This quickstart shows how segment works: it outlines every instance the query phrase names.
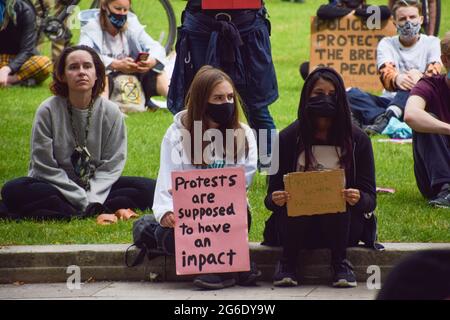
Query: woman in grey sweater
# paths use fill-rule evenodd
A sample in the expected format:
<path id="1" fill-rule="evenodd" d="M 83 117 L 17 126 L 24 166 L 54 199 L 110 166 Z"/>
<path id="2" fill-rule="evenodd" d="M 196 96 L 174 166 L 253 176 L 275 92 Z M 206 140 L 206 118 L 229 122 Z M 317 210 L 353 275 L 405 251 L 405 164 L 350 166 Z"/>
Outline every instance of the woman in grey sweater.
<path id="1" fill-rule="evenodd" d="M 8 182 L 2 190 L 2 198 L 10 216 L 41 218 L 69 218 L 75 216 L 81 217 L 116 212 L 117 218 L 129 218 L 121 209 L 134 208 L 144 210 L 152 207 L 155 182 L 150 179 L 134 177 L 120 177 L 126 162 L 127 145 L 126 130 L 123 116 L 117 105 L 99 96 L 104 88 L 105 68 L 100 58 L 94 50 L 86 46 L 78 46 L 64 49 L 55 68 L 51 89 L 54 95 L 43 102 L 37 110 L 32 130 L 31 145 L 31 158 L 28 176 Z"/>

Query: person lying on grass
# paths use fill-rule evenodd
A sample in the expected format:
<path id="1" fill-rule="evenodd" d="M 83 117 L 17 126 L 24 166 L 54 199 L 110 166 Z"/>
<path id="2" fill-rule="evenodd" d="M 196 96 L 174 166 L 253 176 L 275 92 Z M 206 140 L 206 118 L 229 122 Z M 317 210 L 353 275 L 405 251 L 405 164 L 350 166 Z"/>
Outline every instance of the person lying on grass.
<path id="1" fill-rule="evenodd" d="M 100 96 L 104 88 L 105 70 L 104 65 L 95 51 L 87 46 L 67 47 L 62 53 L 55 67 L 51 89 L 54 95 L 43 102 L 37 110 L 33 125 L 31 139 L 31 159 L 27 177 L 22 177 L 6 183 L 1 194 L 9 218 L 61 219 L 99 215 L 98 222 L 114 222 L 118 219 L 126 219 L 136 215 L 127 208 L 144 210 L 152 207 L 155 181 L 150 179 L 138 177 L 120 177 L 126 162 L 127 148 L 126 129 L 123 116 L 117 105 Z"/>

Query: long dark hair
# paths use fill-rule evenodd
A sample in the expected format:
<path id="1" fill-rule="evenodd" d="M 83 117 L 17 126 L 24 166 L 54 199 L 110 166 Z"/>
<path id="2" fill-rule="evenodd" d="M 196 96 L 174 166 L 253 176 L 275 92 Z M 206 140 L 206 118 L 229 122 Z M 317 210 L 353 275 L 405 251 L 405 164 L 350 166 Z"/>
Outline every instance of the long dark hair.
<path id="1" fill-rule="evenodd" d="M 66 65 L 66 61 L 69 54 L 73 52 L 78 50 L 87 51 L 92 57 L 96 72 L 97 79 L 92 90 L 92 98 L 95 99 L 104 91 L 105 85 L 105 67 L 102 61 L 99 56 L 94 49 L 84 45 L 79 45 L 77 46 L 69 47 L 65 48 L 61 54 L 58 58 L 53 71 L 53 80 L 50 86 L 50 90 L 54 95 L 63 97 L 67 98 L 69 95 L 69 89 L 67 84 L 63 80 Z"/>
<path id="2" fill-rule="evenodd" d="M 329 143 L 341 148 L 340 161 L 341 167 L 348 169 L 351 167 L 352 163 L 353 138 L 350 111 L 344 84 L 342 77 L 333 69 L 328 67 L 319 67 L 310 74 L 305 81 L 301 94 L 298 111 L 299 131 L 299 145 L 303 146 L 305 154 L 305 171 L 307 171 L 312 163 L 314 163 L 314 157 L 312 153 L 312 147 L 314 140 L 315 126 L 314 119 L 307 111 L 307 105 L 316 82 L 320 79 L 327 81 L 333 84 L 335 88 L 335 92 L 338 110 L 331 127 L 328 136 Z"/>
<path id="3" fill-rule="evenodd" d="M 224 138 L 223 140 L 225 155 L 227 151 L 226 146 L 226 129 L 242 129 L 239 131 L 235 131 L 234 144 L 234 151 L 235 161 L 237 161 L 237 155 L 244 150 L 246 156 L 248 153 L 248 143 L 245 137 L 240 136 L 243 131 L 239 121 L 239 116 L 240 98 L 231 78 L 226 73 L 221 70 L 208 65 L 201 67 L 194 77 L 189 90 L 186 96 L 185 102 L 185 106 L 187 110 L 186 116 L 183 120 L 183 124 L 190 133 L 191 140 L 190 146 L 190 150 L 186 150 L 193 164 L 194 156 L 194 139 L 198 139 L 194 133 L 194 121 L 202 121 L 202 137 L 207 129 L 211 129 L 206 125 L 210 119 L 206 112 L 209 98 L 212 92 L 217 85 L 224 81 L 228 82 L 232 86 L 234 95 L 234 111 L 229 123 L 224 126 L 219 128 Z M 202 152 L 209 143 L 203 140 Z M 202 156 L 202 164 L 205 165 L 205 160 Z M 244 139 L 244 145 L 242 137 Z"/>

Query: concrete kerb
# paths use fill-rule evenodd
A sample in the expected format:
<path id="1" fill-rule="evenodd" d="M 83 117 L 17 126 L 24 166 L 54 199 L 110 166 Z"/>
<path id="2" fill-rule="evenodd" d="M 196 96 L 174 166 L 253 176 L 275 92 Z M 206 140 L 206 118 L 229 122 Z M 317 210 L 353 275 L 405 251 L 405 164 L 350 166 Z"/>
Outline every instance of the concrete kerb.
<path id="1" fill-rule="evenodd" d="M 116 245 L 60 245 L 38 246 L 6 246 L 0 247 L 0 283 L 12 283 L 16 282 L 33 283 L 44 283 L 65 282 L 69 276 L 66 269 L 72 265 L 80 266 L 81 281 L 156 281 L 160 280 L 169 281 L 190 281 L 193 276 L 176 276 L 174 257 L 159 257 L 135 267 L 130 268 L 125 265 L 125 252 L 129 245 L 125 244 Z M 403 257 L 419 250 L 436 249 L 450 249 L 450 243 L 385 243 L 386 250 L 382 252 L 361 248 L 348 248 L 348 258 L 353 263 L 358 282 L 364 282 L 371 275 L 367 273 L 367 268 L 372 265 L 379 266 L 381 273 L 381 280 L 384 281 L 391 270 Z M 329 267 L 330 255 L 328 250 L 301 251 L 299 259 L 299 274 L 304 284 L 321 284 L 329 282 L 331 275 Z M 256 243 L 250 243 L 251 258 L 256 263 L 263 274 L 261 280 L 270 281 L 281 253 L 281 249 L 263 246 Z M 138 253 L 135 248 L 130 250 L 131 259 Z"/>

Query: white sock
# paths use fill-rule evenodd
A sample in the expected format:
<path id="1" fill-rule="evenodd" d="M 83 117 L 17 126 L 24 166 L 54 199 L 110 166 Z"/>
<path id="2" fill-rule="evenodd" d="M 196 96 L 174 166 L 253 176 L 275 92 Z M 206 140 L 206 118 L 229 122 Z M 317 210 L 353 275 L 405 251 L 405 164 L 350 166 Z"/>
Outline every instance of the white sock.
<path id="1" fill-rule="evenodd" d="M 395 105 L 392 105 L 388 107 L 387 110 L 390 110 L 395 114 L 396 118 L 401 118 L 401 117 L 403 113 L 402 109 L 399 107 Z"/>

